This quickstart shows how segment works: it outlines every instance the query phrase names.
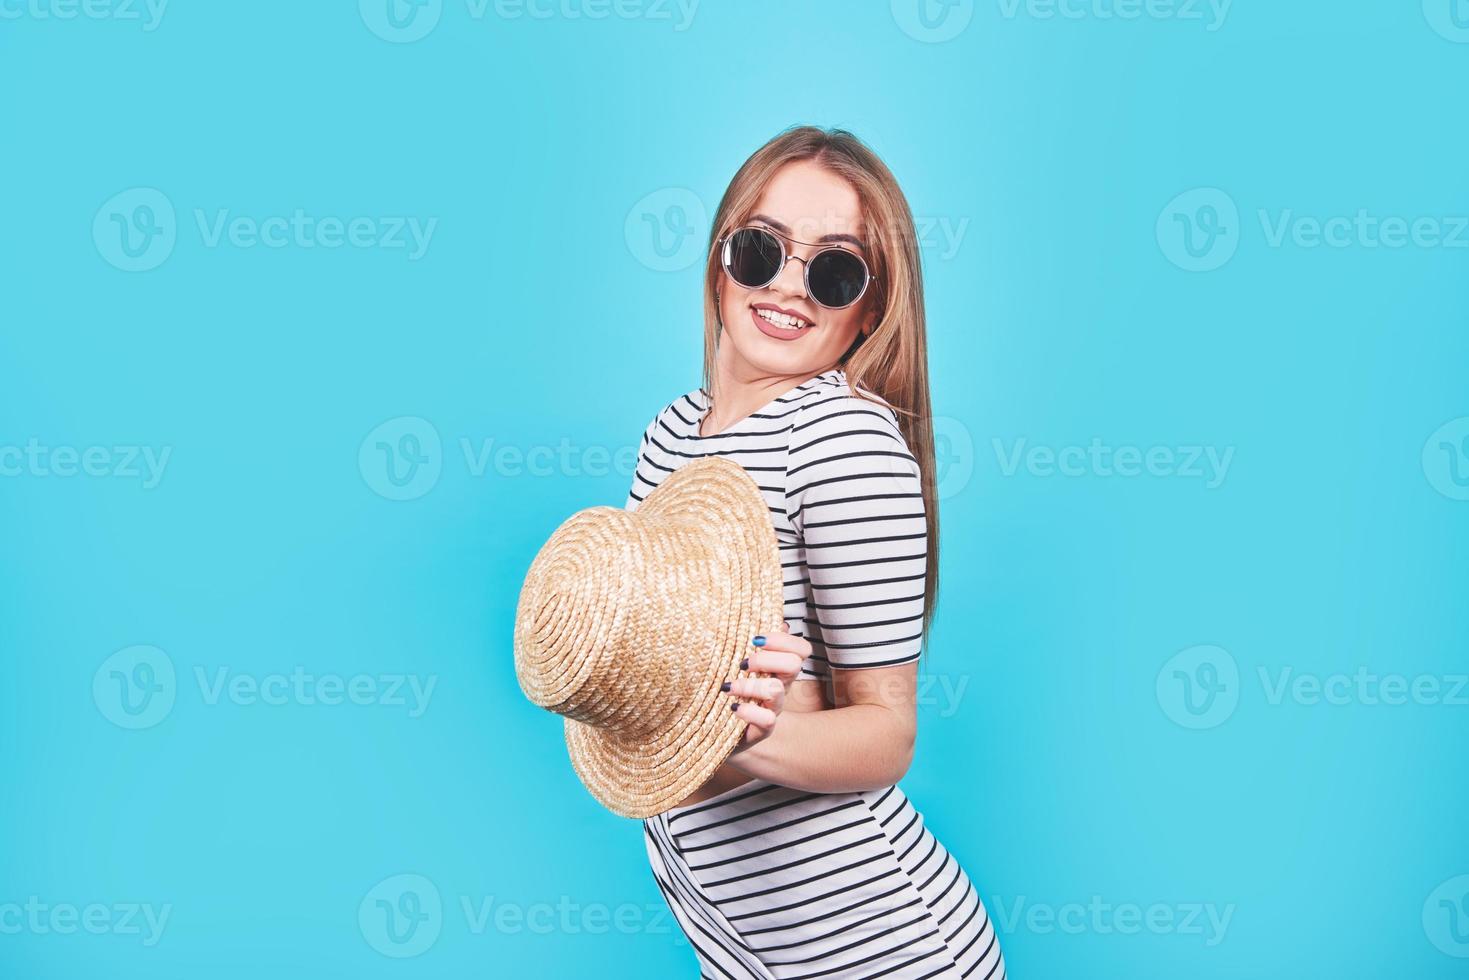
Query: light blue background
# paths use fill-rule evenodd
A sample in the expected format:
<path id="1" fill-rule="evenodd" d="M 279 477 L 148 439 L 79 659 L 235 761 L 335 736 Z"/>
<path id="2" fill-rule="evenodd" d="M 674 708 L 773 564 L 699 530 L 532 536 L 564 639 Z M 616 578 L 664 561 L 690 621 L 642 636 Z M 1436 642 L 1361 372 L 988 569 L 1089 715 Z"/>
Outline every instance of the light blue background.
<path id="1" fill-rule="evenodd" d="M 555 719 L 525 702 L 512 674 L 510 639 L 518 582 L 540 542 L 575 508 L 624 502 L 630 474 L 596 453 L 627 453 L 655 410 L 700 382 L 698 250 L 719 195 L 743 157 L 788 123 L 849 126 L 886 158 L 924 222 L 933 397 L 943 439 L 943 572 L 917 760 L 904 785 L 989 903 L 1015 978 L 1462 977 L 1469 962 L 1469 907 L 1455 924 L 1444 907 L 1469 891 L 1465 753 L 1469 705 L 1270 702 L 1280 672 L 1445 678 L 1466 672 L 1468 507 L 1444 443 L 1469 434 L 1469 231 L 1452 247 L 1270 244 L 1281 216 L 1430 218 L 1447 236 L 1469 210 L 1462 100 L 1469 77 L 1469 40 L 1444 4 L 1235 3 L 1224 18 L 1119 17 L 1088 1 L 1076 19 L 998 1 L 960 4 L 928 31 L 911 3 L 704 1 L 690 20 L 651 0 L 595 20 L 585 2 L 473 15 L 465 0 L 420 10 L 417 41 L 394 40 L 381 2 L 172 2 L 151 31 L 107 3 L 67 20 L 65 0 L 7 0 L 0 26 L 0 448 L 13 465 L 0 480 L 0 776 L 0 903 L 109 907 L 104 934 L 42 932 L 0 914 L 0 975 L 33 978 L 695 976 L 646 866 L 639 826 L 601 811 L 573 778 Z M 426 248 L 210 245 L 196 218 L 292 216 L 438 219 Z M 436 685 L 426 706 L 209 698 L 196 673 L 262 680 L 300 668 L 313 676 L 408 675 Z M 1234 454 L 1219 485 L 1191 475 L 1065 475 L 1008 454 L 1033 447 L 1207 447 Z M 1220 942 L 1206 926 L 1129 934 L 1105 911 L 1066 931 L 1044 915 L 1129 903 L 1231 915 Z M 171 707 L 133 731 L 111 672 L 172 666 Z M 116 224 L 163 200 L 148 271 L 127 271 Z M 1239 674 L 1209 714 L 1191 715 L 1173 667 L 1198 680 L 1204 662 Z M 405 875 L 424 919 L 404 945 L 385 935 L 377 899 L 398 902 Z M 15 456 L 27 447 L 106 448 L 90 475 Z M 171 908 L 160 942 L 116 927 L 123 903 Z M 504 455 L 474 466 L 484 447 L 559 453 L 535 476 Z M 153 487 L 112 446 L 170 452 Z M 377 442 L 424 459 L 397 488 Z"/>

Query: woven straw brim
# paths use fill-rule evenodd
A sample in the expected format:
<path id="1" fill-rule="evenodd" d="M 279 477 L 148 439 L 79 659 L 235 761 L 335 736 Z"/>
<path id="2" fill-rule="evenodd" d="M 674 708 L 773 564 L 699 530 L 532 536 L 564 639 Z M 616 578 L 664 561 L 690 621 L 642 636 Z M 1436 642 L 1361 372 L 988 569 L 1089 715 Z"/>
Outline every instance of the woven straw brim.
<path id="1" fill-rule="evenodd" d="M 697 540 L 698 555 L 681 555 L 670 564 L 690 562 L 708 567 L 709 590 L 663 597 L 653 619 L 699 624 L 703 639 L 683 652 L 696 679 L 689 696 L 665 729 L 635 739 L 566 717 L 565 736 L 572 765 L 592 795 L 613 812 L 632 818 L 651 817 L 676 805 L 705 783 L 724 763 L 742 739 L 747 724 L 730 709 L 736 699 L 720 691 L 721 683 L 753 675 L 739 669 L 740 661 L 758 649 L 749 644 L 753 636 L 778 630 L 783 622 L 783 588 L 779 550 L 767 504 L 759 488 L 741 466 L 723 457 L 705 457 L 689 461 L 669 476 L 640 503 L 634 516 L 647 520 L 681 522 L 700 531 Z"/>

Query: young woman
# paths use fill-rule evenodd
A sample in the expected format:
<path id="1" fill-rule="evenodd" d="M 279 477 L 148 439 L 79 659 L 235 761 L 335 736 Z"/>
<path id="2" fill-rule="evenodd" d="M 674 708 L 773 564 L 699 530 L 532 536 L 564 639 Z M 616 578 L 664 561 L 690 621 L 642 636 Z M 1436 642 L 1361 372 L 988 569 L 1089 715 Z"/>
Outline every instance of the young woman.
<path id="1" fill-rule="evenodd" d="M 709 978 L 925 978 L 993 980 L 1006 976 L 996 933 L 971 879 L 933 835 L 897 784 L 910 765 L 914 747 L 917 662 L 936 598 L 938 529 L 920 261 L 910 210 L 890 171 L 864 144 L 845 131 L 800 127 L 785 132 L 759 149 L 737 172 L 717 209 L 705 277 L 704 385 L 665 406 L 646 428 L 626 509 L 632 509 L 669 474 L 691 459 L 721 454 L 741 464 L 764 492 L 779 541 L 784 571 L 784 624 L 779 634 L 752 638 L 747 670 L 763 675 L 735 681 L 727 692 L 732 709 L 749 723 L 745 741 L 711 780 L 675 808 L 643 822 L 654 876 Z"/>

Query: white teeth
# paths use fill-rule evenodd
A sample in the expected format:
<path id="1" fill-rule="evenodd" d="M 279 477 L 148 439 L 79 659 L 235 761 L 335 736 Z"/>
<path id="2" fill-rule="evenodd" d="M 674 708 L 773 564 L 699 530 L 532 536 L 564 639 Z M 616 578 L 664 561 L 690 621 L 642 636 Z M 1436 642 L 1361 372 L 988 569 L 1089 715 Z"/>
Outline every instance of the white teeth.
<path id="1" fill-rule="evenodd" d="M 776 325 L 789 329 L 802 329 L 807 328 L 812 325 L 803 319 L 766 309 L 761 309 L 756 311 L 759 316 Z"/>

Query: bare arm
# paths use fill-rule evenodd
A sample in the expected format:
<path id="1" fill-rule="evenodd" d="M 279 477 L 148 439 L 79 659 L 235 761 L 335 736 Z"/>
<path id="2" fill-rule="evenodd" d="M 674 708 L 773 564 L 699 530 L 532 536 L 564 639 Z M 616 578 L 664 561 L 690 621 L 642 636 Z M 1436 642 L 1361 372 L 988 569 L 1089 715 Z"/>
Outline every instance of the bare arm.
<path id="1" fill-rule="evenodd" d="M 891 407 L 846 395 L 807 402 L 798 409 L 786 458 L 786 512 L 802 544 L 808 588 L 807 626 L 818 631 L 831 674 L 833 705 L 825 710 L 781 712 L 800 663 L 814 653 L 810 642 L 786 631 L 770 638 L 761 657 L 752 657 L 750 667 L 771 676 L 742 680 L 737 692 L 760 700 L 737 708 L 754 732 L 729 761 L 730 767 L 778 784 L 816 792 L 836 792 L 884 788 L 900 780 L 911 763 L 914 748 L 917 664 L 924 626 L 928 530 L 921 467 L 908 448 Z"/>
<path id="2" fill-rule="evenodd" d="M 736 681 L 730 694 L 761 699 L 739 705 L 736 713 L 751 723 L 745 744 L 728 760 L 730 765 L 750 776 L 802 790 L 818 792 L 842 792 L 884 788 L 902 779 L 912 761 L 916 730 L 915 696 L 917 664 L 909 663 L 891 667 L 832 671 L 836 706 L 820 711 L 820 681 L 784 682 L 781 677 L 810 650 L 806 640 L 782 633 L 769 637 L 764 648 L 750 657 L 750 669 L 771 672 L 774 676 Z"/>

